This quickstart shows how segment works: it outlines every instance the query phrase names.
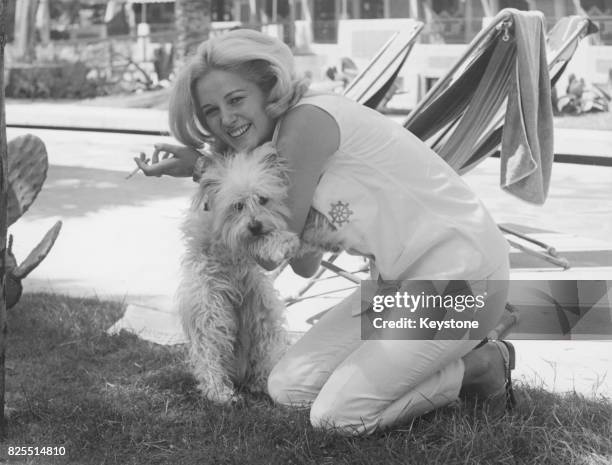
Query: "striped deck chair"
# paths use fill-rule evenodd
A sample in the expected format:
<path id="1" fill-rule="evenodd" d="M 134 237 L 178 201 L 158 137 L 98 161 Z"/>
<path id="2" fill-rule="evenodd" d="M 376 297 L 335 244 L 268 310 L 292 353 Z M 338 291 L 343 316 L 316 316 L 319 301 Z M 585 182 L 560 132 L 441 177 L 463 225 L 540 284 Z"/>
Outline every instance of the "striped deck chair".
<path id="1" fill-rule="evenodd" d="M 461 59 L 431 90 L 406 119 L 404 126 L 426 142 L 460 174 L 466 173 L 490 156 L 499 156 L 503 130 L 508 90 L 512 74 L 512 67 L 515 50 L 510 40 L 512 16 L 509 10 L 503 10 L 490 25 L 479 33 Z M 582 38 L 596 31 L 596 27 L 588 18 L 580 16 L 562 17 L 547 35 L 547 57 L 551 85 L 555 85 L 567 66 Z M 506 226 L 499 226 L 504 233 L 518 237 L 537 246 L 539 250 L 534 250 L 509 239 L 510 245 L 563 268 L 569 268 L 569 263 L 563 257 L 559 257 L 553 247 L 531 239 Z M 501 79 L 491 79 L 488 69 L 504 67 Z"/>
<path id="2" fill-rule="evenodd" d="M 515 49 L 511 44 L 512 16 L 509 10 L 502 10 L 491 24 L 482 30 L 472 42 L 464 54 L 447 74 L 441 78 L 409 115 L 403 124 L 409 130 L 426 142 L 458 172 L 462 174 L 472 169 L 489 156 L 499 153 L 508 90 L 513 72 L 512 68 Z M 573 55 L 579 42 L 583 37 L 596 31 L 596 27 L 587 17 L 573 16 L 561 19 L 548 34 L 547 45 L 548 66 L 552 86 L 556 83 Z M 503 79 L 491 80 L 491 68 L 501 68 L 504 72 L 495 74 L 498 78 L 501 74 Z"/>
<path id="3" fill-rule="evenodd" d="M 503 10 L 472 41 L 463 55 L 445 76 L 441 78 L 409 115 L 403 125 L 429 145 L 460 174 L 467 172 L 492 155 L 498 153 L 502 137 L 506 102 L 516 51 L 512 44 L 513 25 L 511 10 Z M 597 29 L 587 17 L 571 16 L 560 20 L 548 34 L 547 45 L 548 67 L 552 85 L 559 79 L 582 38 Z M 361 281 L 354 273 L 363 271 L 348 272 L 333 264 L 338 255 L 334 254 L 322 262 L 322 268 L 296 294 L 287 300 L 287 305 L 297 302 L 321 277 L 325 270 L 329 270 L 357 284 Z M 545 244 L 527 238 L 507 228 L 501 228 L 505 233 L 519 236 L 542 248 L 543 252 L 521 248 L 526 251 L 565 268 L 569 265 L 565 260 L 555 255 L 554 249 Z M 502 322 L 490 333 L 489 338 L 501 338 L 518 320 L 518 315 L 514 308 L 508 304 Z M 370 91 L 350 96 L 364 104 L 370 100 L 362 96 L 381 94 L 374 88 L 377 80 L 370 78 Z M 364 70 L 364 75 L 377 70 L 374 64 Z M 491 79 L 491 68 L 496 69 L 496 80 Z M 519 246 L 511 241 L 510 245 Z M 311 322 L 319 318 L 318 314 Z"/>
<path id="4" fill-rule="evenodd" d="M 342 94 L 370 108 L 376 109 L 384 98 L 397 77 L 416 41 L 417 37 L 424 27 L 423 22 L 415 21 L 411 28 L 394 33 L 367 65 L 349 84 Z"/>

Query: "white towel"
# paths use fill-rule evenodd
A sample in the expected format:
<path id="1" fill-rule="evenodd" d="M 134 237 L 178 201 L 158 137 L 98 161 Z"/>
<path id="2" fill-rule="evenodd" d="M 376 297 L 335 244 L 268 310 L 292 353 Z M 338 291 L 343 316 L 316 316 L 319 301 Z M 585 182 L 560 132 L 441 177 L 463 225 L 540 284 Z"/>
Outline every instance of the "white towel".
<path id="1" fill-rule="evenodd" d="M 547 196 L 554 156 L 553 141 L 553 122 L 550 81 L 547 63 L 544 30 L 544 15 L 540 12 L 524 12 L 512 9 L 514 32 L 517 48 L 517 58 L 515 75 L 510 87 L 501 148 L 501 188 L 530 203 L 543 204 Z"/>

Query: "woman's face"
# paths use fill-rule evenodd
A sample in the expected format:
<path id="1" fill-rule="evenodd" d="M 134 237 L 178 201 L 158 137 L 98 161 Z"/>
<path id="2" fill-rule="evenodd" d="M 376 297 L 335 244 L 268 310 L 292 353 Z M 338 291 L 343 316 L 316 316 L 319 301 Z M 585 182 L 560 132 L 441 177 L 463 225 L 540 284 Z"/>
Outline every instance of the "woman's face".
<path id="1" fill-rule="evenodd" d="M 215 137 L 219 139 L 236 151 L 250 150 L 271 139 L 274 129 L 274 122 L 265 111 L 267 97 L 257 85 L 235 73 L 221 70 L 212 70 L 196 82 L 195 90 L 200 109 L 206 125 Z"/>

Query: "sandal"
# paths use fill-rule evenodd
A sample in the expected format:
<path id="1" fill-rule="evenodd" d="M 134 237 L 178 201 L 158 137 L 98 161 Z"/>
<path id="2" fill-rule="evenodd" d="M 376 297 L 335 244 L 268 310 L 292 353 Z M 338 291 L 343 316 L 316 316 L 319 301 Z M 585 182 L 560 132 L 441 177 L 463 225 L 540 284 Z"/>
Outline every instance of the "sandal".
<path id="1" fill-rule="evenodd" d="M 495 341 L 491 341 L 498 349 L 501 353 L 505 368 L 505 383 L 502 391 L 492 396 L 493 399 L 502 395 L 505 397 L 505 409 L 511 411 L 516 405 L 516 398 L 513 389 L 511 375 L 511 371 L 515 369 L 516 361 L 516 356 L 515 349 L 512 343 L 502 340 Z"/>
<path id="2" fill-rule="evenodd" d="M 462 395 L 465 400 L 470 404 L 482 404 L 491 417 L 496 418 L 503 416 L 507 411 L 511 411 L 516 405 L 516 399 L 513 388 L 511 376 L 511 371 L 515 368 L 516 362 L 516 355 L 514 346 L 509 342 L 501 340 L 493 340 L 485 339 L 475 348 L 477 349 L 487 344 L 491 344 L 495 346 L 501 355 L 504 365 L 504 383 L 496 392 L 484 394 L 480 389 L 467 388 Z"/>

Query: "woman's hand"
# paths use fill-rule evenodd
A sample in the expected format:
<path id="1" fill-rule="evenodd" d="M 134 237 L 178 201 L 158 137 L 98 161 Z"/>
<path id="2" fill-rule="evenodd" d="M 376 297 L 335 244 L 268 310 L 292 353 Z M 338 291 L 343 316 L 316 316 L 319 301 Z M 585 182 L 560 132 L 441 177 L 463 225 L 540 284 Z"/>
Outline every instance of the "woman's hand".
<path id="1" fill-rule="evenodd" d="M 280 266 L 281 262 L 274 261 L 270 259 L 267 259 L 259 257 L 254 257 L 256 263 L 264 269 L 264 270 L 268 271 L 272 271 Z"/>
<path id="2" fill-rule="evenodd" d="M 202 155 L 200 152 L 190 147 L 160 143 L 154 145 L 154 151 L 149 165 L 146 153 L 141 153 L 139 157 L 135 157 L 134 160 L 138 167 L 147 176 L 158 176 L 166 175 L 176 177 L 192 177 L 196 160 Z"/>
<path id="3" fill-rule="evenodd" d="M 313 276 L 319 268 L 320 266 L 323 255 L 323 253 L 317 251 L 308 253 L 296 258 L 292 258 L 289 263 L 294 272 L 298 275 L 305 278 L 309 278 Z"/>

